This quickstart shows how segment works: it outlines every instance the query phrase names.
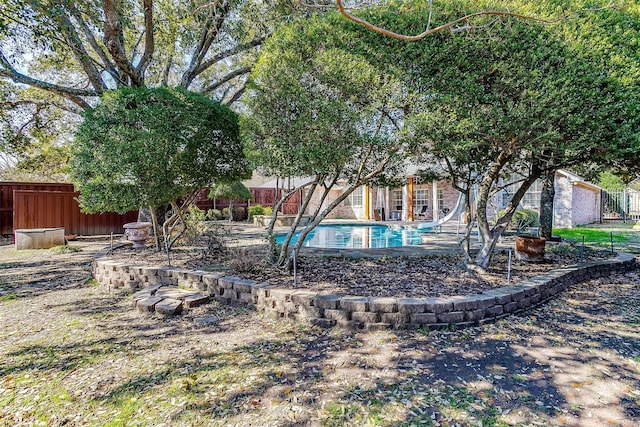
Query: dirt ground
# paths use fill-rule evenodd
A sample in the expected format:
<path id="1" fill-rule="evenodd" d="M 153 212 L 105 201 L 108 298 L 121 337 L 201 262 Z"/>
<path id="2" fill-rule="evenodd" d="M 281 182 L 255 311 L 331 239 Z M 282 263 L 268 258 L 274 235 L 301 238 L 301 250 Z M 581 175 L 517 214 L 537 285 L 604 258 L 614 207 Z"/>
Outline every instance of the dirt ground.
<path id="1" fill-rule="evenodd" d="M 130 294 L 110 293 L 89 277 L 93 254 L 107 245 L 106 240 L 90 239 L 73 242 L 77 251 L 16 251 L 9 245 L 0 248 L 0 425 L 206 425 L 281 426 L 285 425 L 480 426 L 511 425 L 640 426 L 640 269 L 575 285 L 551 302 L 520 315 L 482 326 L 463 330 L 359 332 L 327 330 L 271 319 L 244 308 L 209 304 L 176 317 L 155 317 L 132 311 Z"/>
<path id="2" fill-rule="evenodd" d="M 508 236 L 500 248 L 495 250 L 489 270 L 481 274 L 466 269 L 463 256 L 457 245 L 440 251 L 418 246 L 415 252 L 392 257 L 384 252 L 348 251 L 349 256 L 332 256 L 312 251 L 303 251 L 298 258 L 295 287 L 323 294 L 351 295 L 383 297 L 409 297 L 424 298 L 474 294 L 515 283 L 551 270 L 578 263 L 607 259 L 616 255 L 607 249 L 561 243 L 548 244 L 543 262 L 535 263 L 517 260 L 513 255 L 509 263 L 509 253 L 503 248 L 514 245 L 514 236 Z M 224 271 L 228 274 L 283 287 L 294 287 L 292 273 L 274 267 L 265 261 L 267 251 L 266 244 L 258 237 L 251 240 L 243 238 L 242 232 L 253 228 L 235 226 L 229 228 L 222 238 L 224 250 L 218 250 L 219 240 L 215 239 L 215 250 L 211 250 L 207 238 L 201 238 L 182 246 L 175 247 L 170 254 L 170 266 L 202 270 Z M 140 265 L 169 265 L 168 257 L 151 246 L 144 249 L 134 249 L 129 245 L 117 247 L 108 254 L 109 259 Z"/>

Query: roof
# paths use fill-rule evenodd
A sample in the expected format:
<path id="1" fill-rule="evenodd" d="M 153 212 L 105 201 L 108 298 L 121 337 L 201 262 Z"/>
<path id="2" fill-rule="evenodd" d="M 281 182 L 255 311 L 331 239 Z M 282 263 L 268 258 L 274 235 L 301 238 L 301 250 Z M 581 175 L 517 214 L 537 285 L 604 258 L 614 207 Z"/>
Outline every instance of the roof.
<path id="1" fill-rule="evenodd" d="M 560 169 L 555 173 L 565 176 L 571 184 L 596 191 L 601 191 L 605 189 L 597 185 L 587 181 L 585 179 L 578 175 L 563 169 Z"/>

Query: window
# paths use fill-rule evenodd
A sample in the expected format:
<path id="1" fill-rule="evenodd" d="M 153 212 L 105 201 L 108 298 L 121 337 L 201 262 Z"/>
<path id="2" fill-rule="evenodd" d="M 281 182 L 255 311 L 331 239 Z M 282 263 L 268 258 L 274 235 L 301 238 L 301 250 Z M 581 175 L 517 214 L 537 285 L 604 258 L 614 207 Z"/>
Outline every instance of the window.
<path id="1" fill-rule="evenodd" d="M 536 180 L 527 191 L 524 196 L 521 202 L 522 207 L 526 209 L 531 209 L 535 210 L 539 209 L 541 196 L 542 184 L 541 180 Z"/>
<path id="2" fill-rule="evenodd" d="M 413 193 L 413 207 L 414 213 L 422 213 L 422 206 L 429 206 L 429 188 L 415 188 L 414 186 Z"/>
<path id="3" fill-rule="evenodd" d="M 539 209 L 542 186 L 542 181 L 536 180 L 530 187 L 525 194 L 519 204 L 520 208 L 531 209 L 535 210 Z M 505 187 L 502 193 L 502 208 L 506 207 L 517 190 L 518 190 L 522 183 L 521 181 L 515 182 L 519 177 L 514 176 L 506 183 L 513 182 L 514 183 Z"/>
<path id="4" fill-rule="evenodd" d="M 402 210 L 403 201 L 402 194 L 402 190 L 398 189 L 394 190 L 392 190 L 391 195 L 391 210 Z"/>
<path id="5" fill-rule="evenodd" d="M 438 208 L 440 212 L 444 212 L 442 210 L 446 208 L 451 208 L 447 206 L 445 206 L 445 192 L 443 188 L 439 188 L 437 191 L 437 198 Z"/>
<path id="6" fill-rule="evenodd" d="M 345 200 L 345 205 L 355 207 L 362 207 L 363 205 L 363 187 L 357 187 Z"/>

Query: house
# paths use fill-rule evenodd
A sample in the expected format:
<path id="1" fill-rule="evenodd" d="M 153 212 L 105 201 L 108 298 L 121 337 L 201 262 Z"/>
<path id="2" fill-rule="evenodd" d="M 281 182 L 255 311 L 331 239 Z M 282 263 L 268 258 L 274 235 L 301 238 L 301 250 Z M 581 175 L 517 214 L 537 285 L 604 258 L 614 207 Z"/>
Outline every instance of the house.
<path id="1" fill-rule="evenodd" d="M 602 217 L 602 194 L 603 188 L 586 181 L 579 176 L 564 170 L 556 171 L 555 182 L 554 213 L 554 227 L 561 228 L 571 228 L 578 226 L 600 221 Z"/>
<path id="2" fill-rule="evenodd" d="M 458 207 L 459 192 L 453 188 L 450 182 L 444 180 L 424 182 L 419 176 L 409 176 L 401 188 L 388 188 L 365 186 L 359 187 L 330 213 L 326 218 L 333 219 L 423 221 L 431 222 L 442 218 Z M 585 180 L 580 176 L 565 170 L 558 170 L 555 176 L 554 227 L 567 228 L 602 221 L 602 188 Z M 520 208 L 539 211 L 542 182 L 536 181 L 525 195 L 520 203 Z M 495 195 L 490 205 L 492 209 L 489 216 L 494 216 L 499 211 L 504 208 L 518 185 L 514 183 Z M 340 196 L 345 189 L 337 184 L 322 203 L 326 206 Z M 320 201 L 320 192 L 316 192 L 311 199 L 307 211 L 317 208 Z M 463 214 L 461 209 L 452 217 L 453 221 L 462 220 Z M 292 179 L 292 185 L 300 185 L 305 181 L 300 178 Z M 269 186 L 277 185 L 274 180 L 262 185 Z"/>
<path id="3" fill-rule="evenodd" d="M 460 194 L 446 181 L 422 182 L 419 177 L 409 177 L 402 188 L 393 188 L 366 186 L 359 187 L 354 191 L 327 216 L 328 219 L 385 220 L 395 220 L 408 221 L 419 220 L 433 221 L 442 217 L 455 208 Z M 290 178 L 292 179 L 270 180 L 259 187 L 273 188 L 279 184 L 287 188 L 293 188 L 306 182 L 304 178 Z M 336 184 L 322 203 L 325 208 L 343 193 L 344 187 Z M 312 196 L 307 211 L 308 212 L 318 207 L 321 202 L 321 191 L 316 191 Z"/>

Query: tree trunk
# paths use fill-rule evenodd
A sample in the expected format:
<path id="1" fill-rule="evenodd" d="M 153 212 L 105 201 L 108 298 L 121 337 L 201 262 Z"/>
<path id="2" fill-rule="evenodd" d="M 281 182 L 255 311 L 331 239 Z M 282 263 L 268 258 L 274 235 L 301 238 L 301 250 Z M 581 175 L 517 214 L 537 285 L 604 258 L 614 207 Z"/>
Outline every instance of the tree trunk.
<path id="1" fill-rule="evenodd" d="M 475 264 L 469 265 L 468 267 L 473 270 L 478 269 L 485 271 L 488 269 L 491 258 L 492 255 L 498 240 L 502 233 L 501 234 L 502 229 L 500 232 L 491 232 L 489 236 L 483 236 L 482 246 L 481 247 L 475 258 Z"/>
<path id="2" fill-rule="evenodd" d="M 555 193 L 554 183 L 555 171 L 549 171 L 543 175 L 542 180 L 543 186 L 541 192 L 540 207 L 539 230 L 539 236 L 548 240 L 552 238 L 552 229 L 554 213 L 554 204 L 553 204 Z"/>
<path id="3" fill-rule="evenodd" d="M 138 222 L 151 222 L 153 226 L 156 248 L 158 251 L 162 247 L 164 247 L 164 243 L 161 239 L 162 233 L 161 226 L 164 222 L 166 218 L 166 214 L 169 209 L 169 205 L 163 205 L 156 208 L 154 212 L 151 211 L 152 208 L 143 208 L 139 209 Z"/>

